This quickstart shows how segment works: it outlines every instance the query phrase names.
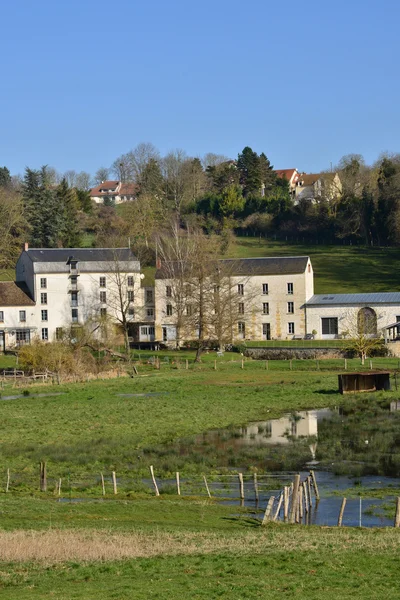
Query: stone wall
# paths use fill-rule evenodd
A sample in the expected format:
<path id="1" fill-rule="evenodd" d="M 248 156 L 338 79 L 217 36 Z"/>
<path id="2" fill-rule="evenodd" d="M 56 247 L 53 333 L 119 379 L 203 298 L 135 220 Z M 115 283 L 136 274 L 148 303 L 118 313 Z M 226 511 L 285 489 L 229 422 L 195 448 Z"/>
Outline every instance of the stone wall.
<path id="1" fill-rule="evenodd" d="M 244 351 L 244 355 L 251 358 L 261 360 L 309 359 L 330 359 L 345 358 L 345 351 L 337 348 L 293 348 L 287 347 L 277 348 L 267 347 L 261 348 L 246 348 Z"/>

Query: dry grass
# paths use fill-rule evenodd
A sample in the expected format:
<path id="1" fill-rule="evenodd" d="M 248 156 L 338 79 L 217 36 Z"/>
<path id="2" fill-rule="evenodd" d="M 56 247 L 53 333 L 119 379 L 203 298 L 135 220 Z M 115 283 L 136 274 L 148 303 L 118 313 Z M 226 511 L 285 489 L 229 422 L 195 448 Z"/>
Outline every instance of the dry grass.
<path id="1" fill-rule="evenodd" d="M 24 562 L 37 561 L 43 563 L 50 563 L 70 561 L 94 562 L 160 556 L 203 554 L 226 552 L 233 554 L 249 554 L 270 553 L 279 551 L 290 552 L 309 552 L 328 551 L 335 554 L 344 551 L 386 552 L 397 553 L 400 545 L 400 531 L 395 529 L 365 530 L 329 528 L 272 525 L 267 527 L 231 535 L 222 535 L 218 533 L 208 533 L 188 532 L 175 534 L 163 532 L 137 532 L 129 534 L 83 530 L 68 531 L 64 530 L 30 531 L 20 530 L 0 533 L 0 560 L 4 562 Z"/>

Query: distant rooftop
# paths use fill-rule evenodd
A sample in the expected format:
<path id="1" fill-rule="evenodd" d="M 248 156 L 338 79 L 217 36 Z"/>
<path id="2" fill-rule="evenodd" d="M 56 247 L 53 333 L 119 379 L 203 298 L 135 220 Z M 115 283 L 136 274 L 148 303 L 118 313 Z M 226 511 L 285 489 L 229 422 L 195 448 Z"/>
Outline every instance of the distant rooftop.
<path id="1" fill-rule="evenodd" d="M 104 261 L 108 262 L 117 261 L 137 261 L 137 258 L 129 248 L 58 248 L 54 249 L 42 248 L 29 248 L 25 252 L 33 262 L 58 262 L 56 263 L 64 262 L 66 263 L 70 260 L 74 260 L 86 262 L 99 262 Z"/>
<path id="2" fill-rule="evenodd" d="M 29 294 L 28 288 L 25 284 L 20 282 L 7 281 L 5 282 L 0 282 L 0 307 L 13 306 L 20 306 L 35 305 L 35 303 Z"/>
<path id="3" fill-rule="evenodd" d="M 400 304 L 400 292 L 379 292 L 377 293 L 367 293 L 345 294 L 321 294 L 312 296 L 306 303 L 307 306 L 313 305 L 318 306 L 350 305 L 365 304 Z"/>

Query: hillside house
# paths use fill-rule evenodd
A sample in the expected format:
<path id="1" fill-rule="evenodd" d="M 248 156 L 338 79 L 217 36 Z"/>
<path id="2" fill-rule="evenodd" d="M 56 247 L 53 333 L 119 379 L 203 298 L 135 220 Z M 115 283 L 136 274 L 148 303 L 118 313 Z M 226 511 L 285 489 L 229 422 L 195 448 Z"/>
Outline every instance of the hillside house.
<path id="1" fill-rule="evenodd" d="M 137 198 L 138 189 L 139 189 L 137 185 L 133 183 L 123 183 L 120 181 L 113 181 L 105 181 L 90 190 L 90 198 L 97 204 L 101 204 L 108 203 L 113 205 L 134 200 Z"/>

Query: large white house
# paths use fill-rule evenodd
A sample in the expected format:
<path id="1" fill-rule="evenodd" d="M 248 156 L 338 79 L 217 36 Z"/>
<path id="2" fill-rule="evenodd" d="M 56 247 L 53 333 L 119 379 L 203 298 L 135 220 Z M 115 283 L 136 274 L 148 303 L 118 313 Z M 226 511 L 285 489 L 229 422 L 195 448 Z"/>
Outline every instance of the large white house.
<path id="1" fill-rule="evenodd" d="M 144 286 L 139 262 L 129 248 L 113 249 L 102 248 L 86 249 L 30 249 L 26 243 L 16 265 L 16 282 L 0 282 L 0 351 L 15 348 L 36 338 L 46 341 L 58 339 L 67 331 L 88 323 L 94 324 L 99 336 L 108 328 L 99 326 L 114 324 L 121 330 L 121 322 L 126 321 L 130 341 L 138 343 L 159 342 L 169 344 L 198 338 L 197 302 L 199 295 L 198 281 L 184 279 L 179 294 L 176 280 L 171 279 L 172 270 L 159 263 L 155 277 L 155 287 Z M 351 337 L 361 330 L 368 334 L 394 339 L 400 337 L 400 292 L 360 294 L 314 294 L 314 274 L 309 256 L 237 259 L 224 259 L 217 262 L 213 279 L 206 285 L 208 298 L 202 309 L 208 311 L 204 339 L 221 339 L 221 326 L 225 328 L 224 339 L 234 342 L 247 341 L 302 339 L 306 336 L 321 339 Z"/>
<path id="2" fill-rule="evenodd" d="M 29 249 L 27 243 L 16 264 L 16 282 L 0 282 L 0 343 L 3 350 L 27 343 L 35 337 L 45 341 L 59 338 L 65 329 L 91 322 L 108 320 L 121 323 L 123 313 L 130 326 L 129 336 L 139 340 L 141 332 L 145 332 L 143 338 L 146 342 L 149 338 L 149 329 L 154 334 L 154 299 L 141 284 L 140 263 L 129 248 L 115 249 L 96 248 L 92 249 Z"/>
<path id="3" fill-rule="evenodd" d="M 103 182 L 90 190 L 90 198 L 97 204 L 104 204 L 108 202 L 111 204 L 119 204 L 123 202 L 131 201 L 136 199 L 139 188 L 135 183 L 125 183 L 115 180 L 102 181 Z"/>

